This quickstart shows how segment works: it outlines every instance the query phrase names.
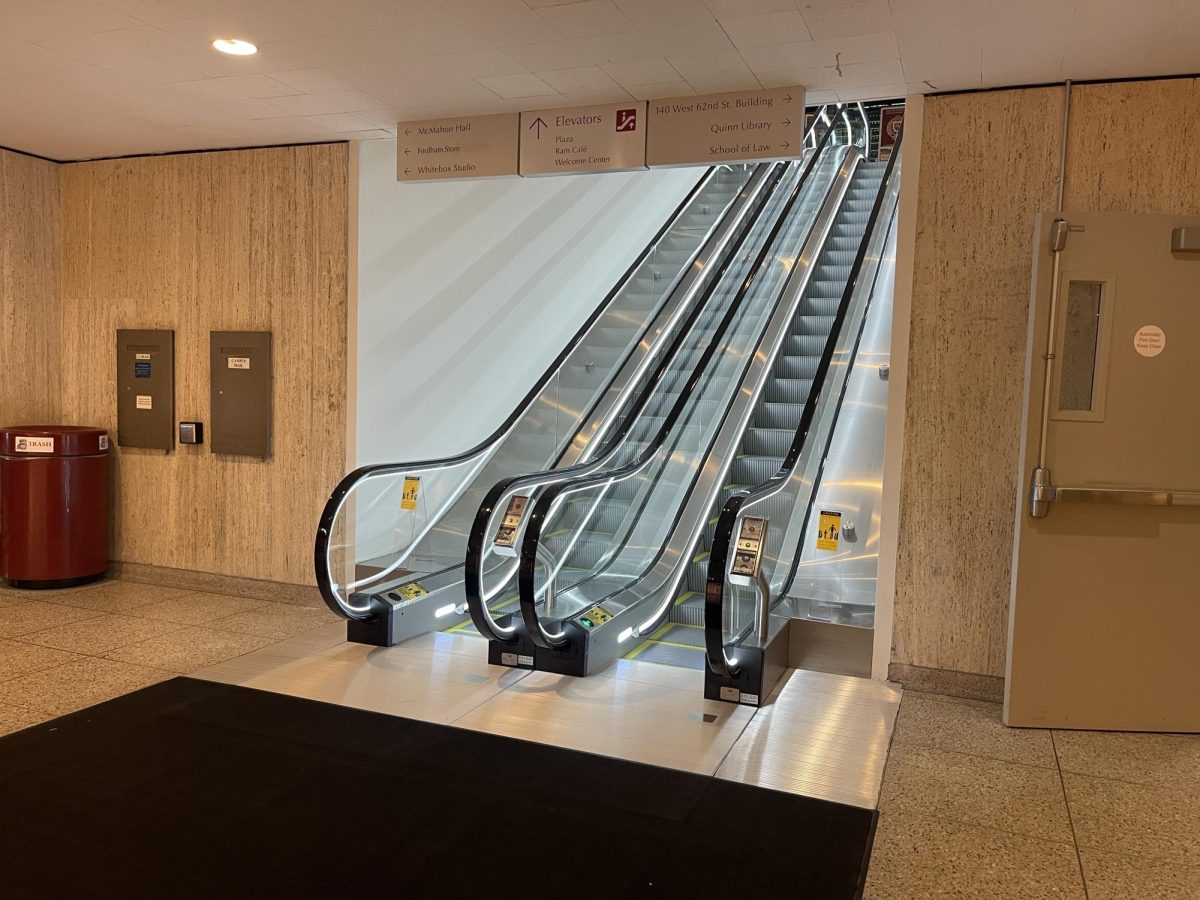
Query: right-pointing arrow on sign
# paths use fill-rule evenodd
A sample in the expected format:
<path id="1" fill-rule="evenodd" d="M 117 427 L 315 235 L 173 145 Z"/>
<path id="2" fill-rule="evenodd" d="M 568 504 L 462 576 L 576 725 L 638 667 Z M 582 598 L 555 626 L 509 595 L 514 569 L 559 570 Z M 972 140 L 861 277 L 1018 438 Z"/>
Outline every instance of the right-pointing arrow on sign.
<path id="1" fill-rule="evenodd" d="M 787 150 L 790 146 L 790 142 L 786 141 L 781 145 L 782 149 Z"/>

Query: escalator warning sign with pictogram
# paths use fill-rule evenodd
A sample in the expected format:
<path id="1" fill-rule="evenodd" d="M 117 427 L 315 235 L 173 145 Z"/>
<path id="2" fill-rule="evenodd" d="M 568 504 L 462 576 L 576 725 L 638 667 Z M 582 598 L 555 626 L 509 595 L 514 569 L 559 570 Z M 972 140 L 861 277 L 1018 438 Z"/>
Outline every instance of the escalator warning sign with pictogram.
<path id="1" fill-rule="evenodd" d="M 401 505 L 401 510 L 415 510 L 417 507 L 417 501 L 420 485 L 420 479 L 416 477 L 405 477 L 403 483 Z"/>
<path id="2" fill-rule="evenodd" d="M 839 512 L 822 510 L 819 517 L 818 530 L 816 544 L 817 550 L 832 551 L 837 551 L 839 547 L 842 514 Z"/>
<path id="3" fill-rule="evenodd" d="M 429 592 L 423 586 L 416 582 L 413 582 L 402 586 L 398 589 L 398 593 L 405 599 L 409 600 L 413 600 L 425 595 Z"/>

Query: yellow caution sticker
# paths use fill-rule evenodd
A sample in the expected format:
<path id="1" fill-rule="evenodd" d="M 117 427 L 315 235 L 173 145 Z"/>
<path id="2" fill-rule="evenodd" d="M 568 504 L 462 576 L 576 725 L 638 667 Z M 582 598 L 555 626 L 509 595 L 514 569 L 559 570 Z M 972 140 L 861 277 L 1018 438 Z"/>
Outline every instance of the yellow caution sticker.
<path id="1" fill-rule="evenodd" d="M 597 605 L 586 611 L 578 620 L 583 627 L 590 630 L 601 626 L 605 624 L 613 618 L 613 614 L 601 606 Z"/>
<path id="2" fill-rule="evenodd" d="M 399 587 L 397 592 L 406 599 L 413 600 L 418 598 L 427 594 L 428 592 L 423 586 L 418 583 L 414 582 Z"/>
<path id="3" fill-rule="evenodd" d="M 843 515 L 839 512 L 821 510 L 819 518 L 816 546 L 817 550 L 830 551 L 838 551 L 841 532 L 841 519 Z"/>
<path id="4" fill-rule="evenodd" d="M 415 510 L 417 506 L 417 501 L 420 485 L 420 479 L 417 477 L 406 477 L 403 482 L 403 487 L 401 505 L 401 510 Z"/>

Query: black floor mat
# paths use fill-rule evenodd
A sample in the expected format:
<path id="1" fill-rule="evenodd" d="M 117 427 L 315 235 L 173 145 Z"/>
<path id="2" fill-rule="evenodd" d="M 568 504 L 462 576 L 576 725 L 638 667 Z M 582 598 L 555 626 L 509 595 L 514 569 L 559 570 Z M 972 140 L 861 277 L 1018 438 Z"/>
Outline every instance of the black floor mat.
<path id="1" fill-rule="evenodd" d="M 227 685 L 177 678 L 0 739 L 0 889 L 6 897 L 384 897 L 577 898 L 642 896 L 704 898 L 851 898 L 860 894 L 875 823 L 875 812 L 615 759 Z"/>

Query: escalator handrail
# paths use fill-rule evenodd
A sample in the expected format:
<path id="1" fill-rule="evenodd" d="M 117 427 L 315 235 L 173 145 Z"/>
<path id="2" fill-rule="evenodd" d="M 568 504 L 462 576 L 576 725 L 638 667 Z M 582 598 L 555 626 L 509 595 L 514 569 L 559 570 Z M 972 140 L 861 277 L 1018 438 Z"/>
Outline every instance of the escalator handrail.
<path id="1" fill-rule="evenodd" d="M 327 606 L 336 614 L 348 618 L 370 618 L 370 612 L 360 615 L 346 608 L 335 594 L 328 562 L 329 543 L 335 519 L 346 498 L 360 480 L 380 475 L 449 467 L 466 461 L 484 452 L 507 433 L 542 393 L 567 360 L 633 278 L 649 256 L 680 219 L 689 207 L 725 166 L 711 166 L 689 191 L 627 269 L 522 399 L 494 431 L 470 449 L 450 456 L 409 462 L 372 464 L 358 467 L 344 476 L 331 493 L 322 511 L 314 544 L 314 566 L 318 589 Z M 703 241 L 689 259 L 689 267 L 681 267 L 681 273 L 688 270 L 702 247 Z"/>
<path id="2" fill-rule="evenodd" d="M 518 580 L 521 615 L 531 639 L 540 646 L 551 648 L 563 645 L 567 639 L 551 637 L 541 624 L 535 607 L 536 597 L 534 578 L 542 529 L 557 498 L 566 490 L 580 490 L 595 485 L 618 480 L 634 473 L 654 457 L 688 404 L 692 394 L 718 349 L 744 298 L 766 268 L 771 250 L 830 141 L 832 132 L 831 128 L 821 139 L 777 218 L 701 357 L 696 361 L 691 375 L 668 413 L 639 456 L 617 468 L 598 471 L 570 480 L 564 480 L 550 486 L 542 493 L 530 514 L 521 547 Z"/>
<path id="3" fill-rule="evenodd" d="M 669 345 L 661 354 L 653 372 L 641 380 L 639 393 L 631 400 L 631 413 L 625 416 L 610 438 L 610 449 L 602 456 L 573 466 L 514 476 L 501 480 L 491 487 L 481 503 L 471 527 L 464 566 L 464 587 L 471 618 L 480 633 L 493 640 L 511 642 L 516 639 L 515 633 L 500 631 L 491 618 L 483 583 L 483 565 L 490 525 L 502 498 L 516 486 L 524 484 L 535 485 L 583 471 L 590 471 L 603 464 L 623 441 L 635 423 L 638 415 L 649 400 L 705 308 L 713 287 L 737 257 L 752 222 L 769 200 L 787 167 L 777 164 L 766 164 L 774 169 L 764 180 L 762 188 L 755 200 L 753 213 L 745 217 L 743 227 L 734 244 L 724 250 L 722 261 L 699 299 L 694 300 L 686 318 L 677 327 Z"/>
<path id="4" fill-rule="evenodd" d="M 829 375 L 838 337 L 842 329 L 863 268 L 870 236 L 874 233 L 900 151 L 903 132 L 903 125 L 890 156 L 857 251 L 794 436 L 780 468 L 766 480 L 747 492 L 732 496 L 726 501 L 718 518 L 709 558 L 706 578 L 704 614 L 706 663 L 715 675 L 730 677 L 736 674 L 738 667 L 727 658 L 723 637 L 724 604 L 729 553 L 740 511 L 747 503 L 760 501 L 781 490 L 791 477 L 803 451 L 816 414 L 821 394 Z"/>

